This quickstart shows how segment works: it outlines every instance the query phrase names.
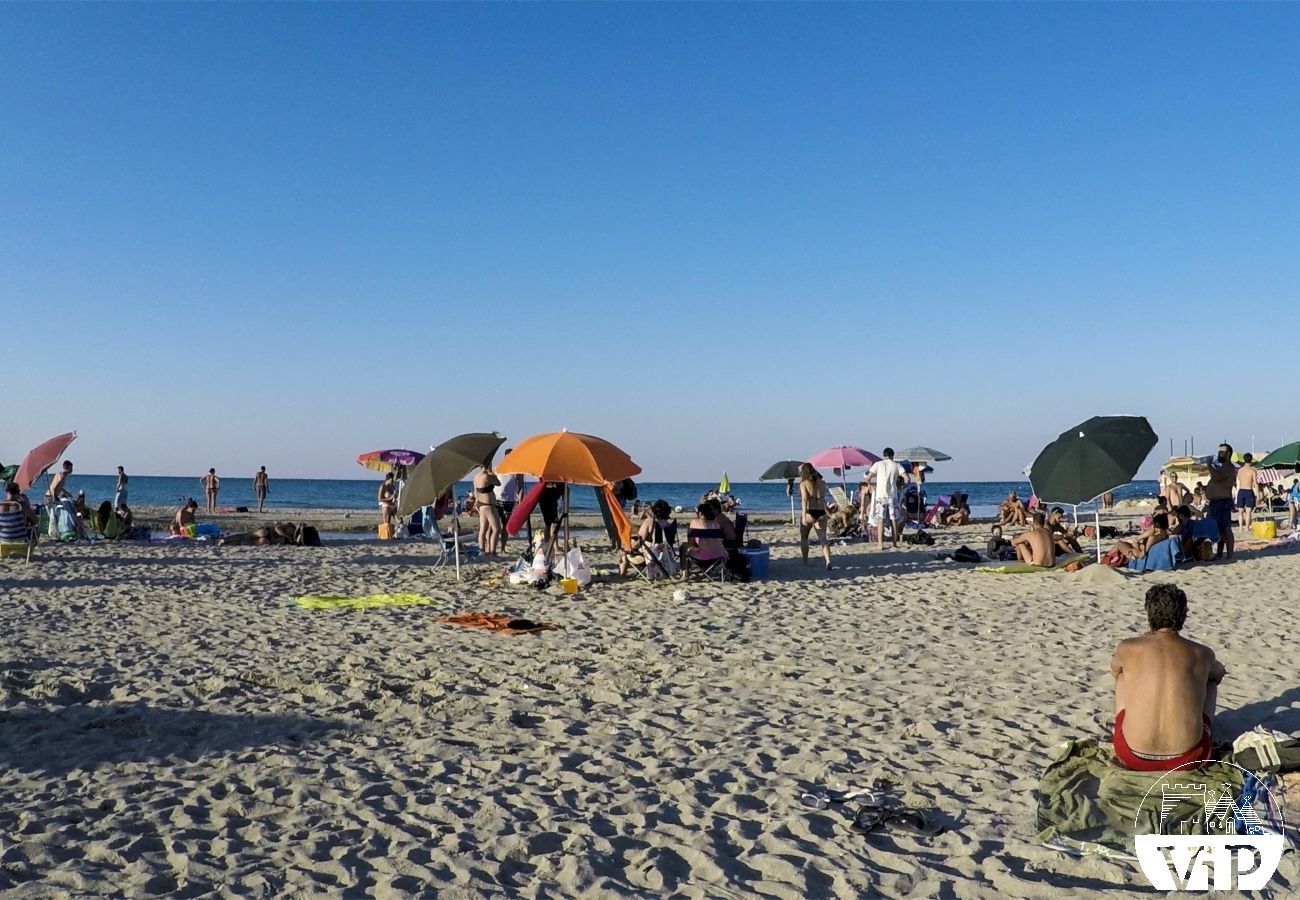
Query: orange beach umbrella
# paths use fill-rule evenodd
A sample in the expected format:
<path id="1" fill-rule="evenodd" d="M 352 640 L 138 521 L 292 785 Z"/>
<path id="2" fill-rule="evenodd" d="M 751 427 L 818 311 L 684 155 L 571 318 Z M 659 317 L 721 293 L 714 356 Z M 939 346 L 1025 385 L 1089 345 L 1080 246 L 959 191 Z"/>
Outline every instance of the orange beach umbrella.
<path id="1" fill-rule="evenodd" d="M 589 435 L 564 430 L 531 437 L 521 442 L 503 458 L 496 471 L 503 474 L 521 473 L 531 475 L 542 481 L 572 484 L 599 485 L 624 479 L 640 473 L 641 469 L 625 452 L 603 439 Z"/>

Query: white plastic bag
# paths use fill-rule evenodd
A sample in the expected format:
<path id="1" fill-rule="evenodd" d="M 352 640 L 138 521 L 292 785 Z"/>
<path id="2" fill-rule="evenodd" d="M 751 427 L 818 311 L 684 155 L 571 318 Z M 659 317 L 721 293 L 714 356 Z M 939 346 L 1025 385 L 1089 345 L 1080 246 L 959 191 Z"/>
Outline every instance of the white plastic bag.
<path id="1" fill-rule="evenodd" d="M 574 548 L 562 557 L 558 558 L 553 571 L 558 577 L 575 579 L 581 587 L 590 584 L 592 577 L 590 569 L 580 549 Z"/>

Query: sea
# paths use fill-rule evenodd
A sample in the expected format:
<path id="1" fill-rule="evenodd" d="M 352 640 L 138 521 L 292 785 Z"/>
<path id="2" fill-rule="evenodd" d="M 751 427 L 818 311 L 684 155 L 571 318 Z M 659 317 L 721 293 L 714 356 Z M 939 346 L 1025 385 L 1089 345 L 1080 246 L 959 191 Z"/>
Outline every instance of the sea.
<path id="1" fill-rule="evenodd" d="M 376 507 L 377 480 L 271 478 L 267 504 L 268 512 L 280 508 L 311 508 L 349 510 L 370 510 Z M 959 491 L 968 494 L 973 517 L 995 516 L 998 504 L 1013 490 L 1026 499 L 1032 492 L 1028 481 L 969 482 L 926 481 L 925 490 L 930 501 Z M 197 478 L 131 475 L 128 487 L 128 505 L 177 506 L 193 496 L 203 504 L 203 492 Z M 745 511 L 765 514 L 790 510 L 790 501 L 785 482 L 731 482 L 731 492 Z M 702 494 L 717 487 L 717 482 L 637 482 L 638 496 L 644 502 L 663 499 L 671 506 L 693 509 Z M 84 489 L 89 505 L 112 499 L 117 476 L 72 474 L 68 488 L 73 494 Z M 222 477 L 218 501 L 220 508 L 256 507 L 251 478 Z M 1117 500 L 1151 498 L 1157 495 L 1156 481 L 1136 481 L 1114 491 Z M 574 512 L 597 510 L 594 490 L 576 486 L 570 495 Z M 28 494 L 35 500 L 43 493 L 47 481 L 43 477 Z M 467 481 L 457 485 L 457 496 L 467 495 L 471 486 Z M 857 485 L 849 484 L 851 494 Z"/>

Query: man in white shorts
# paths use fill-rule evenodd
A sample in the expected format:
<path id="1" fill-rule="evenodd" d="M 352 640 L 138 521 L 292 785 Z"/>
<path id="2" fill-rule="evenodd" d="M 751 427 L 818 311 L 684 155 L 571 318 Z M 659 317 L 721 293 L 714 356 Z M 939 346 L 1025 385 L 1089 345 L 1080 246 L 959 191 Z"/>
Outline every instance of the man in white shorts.
<path id="1" fill-rule="evenodd" d="M 893 459 L 894 453 L 892 448 L 886 447 L 883 452 L 884 458 L 873 464 L 868 471 L 868 478 L 874 478 L 874 487 L 872 493 L 872 518 L 877 524 L 878 549 L 884 549 L 884 521 L 887 516 L 891 525 L 891 536 L 894 548 L 899 546 L 900 532 L 897 500 L 899 495 L 898 482 L 903 475 L 903 468 Z"/>

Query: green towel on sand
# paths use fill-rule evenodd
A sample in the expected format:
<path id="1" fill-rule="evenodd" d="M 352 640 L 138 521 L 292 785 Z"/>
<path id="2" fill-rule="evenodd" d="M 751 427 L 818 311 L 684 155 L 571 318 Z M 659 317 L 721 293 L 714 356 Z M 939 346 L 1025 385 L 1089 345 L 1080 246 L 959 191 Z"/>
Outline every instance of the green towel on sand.
<path id="1" fill-rule="evenodd" d="M 1053 567 L 1045 567 L 1037 566 L 1026 563 L 1010 563 L 995 567 L 988 566 L 980 567 L 976 571 L 997 574 L 1042 573 L 1061 569 L 1074 563 L 1088 558 L 1088 554 L 1075 554 L 1058 559 Z"/>
<path id="2" fill-rule="evenodd" d="M 401 607 L 431 604 L 431 598 L 416 594 L 373 594 L 360 597 L 352 597 L 328 595 L 314 595 L 295 598 L 295 602 L 301 607 L 308 609 L 365 609 L 385 607 Z"/>
<path id="3" fill-rule="evenodd" d="M 1158 833 L 1162 785 L 1183 782 L 1203 783 L 1217 790 L 1224 784 L 1231 786 L 1234 797 L 1239 796 L 1243 779 L 1242 771 L 1226 763 L 1211 763 L 1201 770 L 1164 776 L 1159 773 L 1134 772 L 1116 766 L 1112 749 L 1093 740 L 1076 740 L 1063 745 L 1055 761 L 1046 769 L 1036 793 L 1038 838 L 1048 845 L 1074 853 L 1134 859 L 1134 835 Z M 1182 802 L 1171 809 L 1164 833 L 1206 834 L 1202 807 Z"/>

